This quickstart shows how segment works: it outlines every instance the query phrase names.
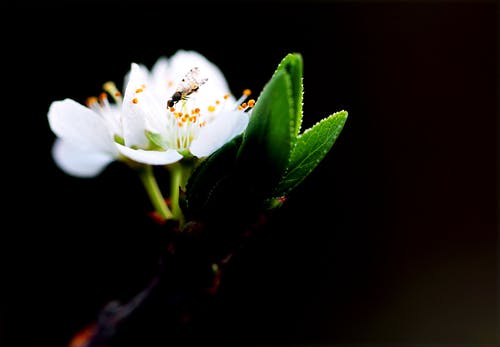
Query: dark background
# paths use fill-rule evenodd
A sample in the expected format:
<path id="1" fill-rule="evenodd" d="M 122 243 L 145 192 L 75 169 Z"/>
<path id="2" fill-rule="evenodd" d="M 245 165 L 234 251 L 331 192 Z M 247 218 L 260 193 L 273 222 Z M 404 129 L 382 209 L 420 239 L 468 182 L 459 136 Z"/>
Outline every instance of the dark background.
<path id="1" fill-rule="evenodd" d="M 56 168 L 49 154 L 54 138 L 45 119 L 50 102 L 68 97 L 81 102 L 100 92 L 103 81 L 114 80 L 119 86 L 132 61 L 152 65 L 160 55 L 171 56 L 177 49 L 195 49 L 222 68 L 234 94 L 248 87 L 258 93 L 287 52 L 300 52 L 304 59 L 304 129 L 331 113 L 345 108 L 350 114 L 341 136 L 323 161 L 274 216 L 265 233 L 258 234 L 235 259 L 217 299 L 185 330 L 187 342 L 193 334 L 208 342 L 309 344 L 408 343 L 494 344 L 498 336 L 497 227 L 497 28 L 496 2 L 259 2 L 113 2 L 69 1 L 65 3 L 7 3 L 2 6 L 2 135 L 2 201 L 2 295 L 0 310 L 0 346 L 66 346 L 73 334 L 94 319 L 101 306 L 115 298 L 126 299 L 141 289 L 155 272 L 159 236 L 147 214 L 151 208 L 137 176 L 116 162 L 94 180 L 69 177 Z M 117 336 L 114 345 L 166 343 L 178 333 L 151 304 Z"/>

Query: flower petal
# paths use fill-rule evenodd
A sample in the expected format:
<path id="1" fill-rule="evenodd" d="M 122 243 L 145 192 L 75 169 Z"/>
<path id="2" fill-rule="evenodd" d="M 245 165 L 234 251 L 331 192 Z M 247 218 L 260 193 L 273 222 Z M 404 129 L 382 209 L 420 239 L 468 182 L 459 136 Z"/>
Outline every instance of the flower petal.
<path id="1" fill-rule="evenodd" d="M 164 108 L 162 108 L 160 102 L 149 89 L 147 85 L 148 81 L 148 71 L 143 67 L 137 64 L 132 64 L 129 81 L 126 87 L 122 108 L 122 113 L 123 137 L 126 145 L 144 147 L 148 145 L 148 140 L 145 134 L 145 129 L 158 133 L 162 133 L 166 127 L 166 118 L 164 114 L 166 111 L 166 99 Z"/>
<path id="2" fill-rule="evenodd" d="M 119 144 L 115 144 L 120 152 L 127 157 L 135 161 L 146 164 L 155 165 L 163 165 L 172 163 L 178 161 L 183 157 L 176 150 L 158 151 L 151 150 L 133 149 Z"/>
<path id="3" fill-rule="evenodd" d="M 128 85 L 132 72 L 134 69 L 133 65 L 137 65 L 138 67 L 137 71 L 134 72 L 134 74 L 138 74 L 140 76 L 136 76 L 133 78 L 143 79 L 141 80 L 147 81 L 149 78 L 149 72 L 147 68 L 144 64 L 132 64 L 132 68 L 125 75 L 123 84 L 124 88 Z"/>
<path id="4" fill-rule="evenodd" d="M 214 121 L 201 128 L 197 138 L 192 141 L 190 148 L 190 152 L 197 157 L 204 157 L 208 156 L 228 142 L 243 131 L 244 131 L 248 124 L 249 117 L 246 113 L 239 111 L 235 111 L 231 112 L 219 113 Z"/>
<path id="5" fill-rule="evenodd" d="M 94 177 L 101 173 L 108 164 L 112 162 L 115 158 L 114 156 L 108 153 L 100 151 L 89 151 L 61 138 L 55 140 L 52 150 L 52 156 L 57 166 L 66 173 L 78 177 Z"/>
<path id="6" fill-rule="evenodd" d="M 49 108 L 48 115 L 49 125 L 52 131 L 59 137 L 69 141 L 78 146 L 84 150 L 100 151 L 118 155 L 108 130 L 105 120 L 97 113 L 71 99 L 66 99 L 61 101 L 53 101 Z"/>
<path id="7" fill-rule="evenodd" d="M 221 70 L 216 65 L 205 58 L 205 57 L 196 51 L 179 50 L 169 59 L 171 75 L 175 84 L 179 83 L 185 75 L 191 68 L 196 67 L 200 68 L 200 76 L 208 79 L 203 88 L 200 88 L 200 92 L 204 90 L 212 90 L 223 94 L 225 93 L 229 93 L 229 88 L 225 78 Z"/>
<path id="8" fill-rule="evenodd" d="M 151 70 L 150 77 L 150 82 L 151 86 L 154 90 L 155 94 L 160 98 L 168 98 L 173 92 L 173 82 L 172 78 L 170 74 L 168 61 L 166 57 L 160 57 L 153 66 Z"/>

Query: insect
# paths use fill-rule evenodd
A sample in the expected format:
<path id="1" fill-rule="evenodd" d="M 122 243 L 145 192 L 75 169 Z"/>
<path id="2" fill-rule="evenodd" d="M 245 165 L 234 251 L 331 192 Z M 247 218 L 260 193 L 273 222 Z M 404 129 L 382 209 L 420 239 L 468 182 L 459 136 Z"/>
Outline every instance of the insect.
<path id="1" fill-rule="evenodd" d="M 177 102 L 181 100 L 185 100 L 189 95 L 197 91 L 201 85 L 207 81 L 207 78 L 199 79 L 199 68 L 194 66 L 184 77 L 180 83 L 171 97 L 167 102 L 167 107 L 173 107 Z"/>

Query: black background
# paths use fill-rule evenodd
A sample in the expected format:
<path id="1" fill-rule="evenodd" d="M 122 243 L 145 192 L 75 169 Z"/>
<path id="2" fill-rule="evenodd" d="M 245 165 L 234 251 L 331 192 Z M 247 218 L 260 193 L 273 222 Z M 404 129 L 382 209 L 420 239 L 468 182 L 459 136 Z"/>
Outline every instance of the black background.
<path id="1" fill-rule="evenodd" d="M 178 49 L 195 49 L 222 68 L 235 95 L 247 87 L 258 93 L 287 52 L 301 52 L 304 60 L 304 129 L 341 108 L 350 112 L 346 126 L 332 150 L 271 221 L 266 233 L 259 234 L 236 258 L 217 298 L 186 330 L 186 342 L 193 334 L 208 342 L 310 344 L 405 343 L 493 344 L 498 335 L 496 264 L 497 228 L 496 148 L 497 84 L 497 7 L 495 2 L 259 2 L 113 2 L 69 1 L 65 3 L 17 3 L 2 5 L 2 206 L 2 297 L 0 313 L 0 346 L 66 346 L 72 335 L 92 320 L 103 305 L 113 298 L 126 298 L 141 289 L 154 274 L 159 244 L 157 232 L 147 214 L 151 207 L 136 175 L 116 162 L 93 180 L 69 177 L 56 168 L 49 154 L 54 138 L 45 119 L 50 102 L 68 97 L 80 102 L 100 92 L 103 81 L 114 80 L 119 86 L 132 61 L 151 66 L 160 55 L 171 55 Z M 175 333 L 160 311 L 150 308 L 128 323 L 113 344 L 167 344 Z"/>

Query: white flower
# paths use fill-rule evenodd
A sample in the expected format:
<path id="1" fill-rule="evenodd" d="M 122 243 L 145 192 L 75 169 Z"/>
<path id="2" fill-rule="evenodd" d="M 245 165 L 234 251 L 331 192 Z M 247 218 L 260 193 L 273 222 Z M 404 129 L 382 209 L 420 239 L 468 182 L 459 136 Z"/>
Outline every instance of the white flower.
<path id="1" fill-rule="evenodd" d="M 242 102 L 249 96 L 246 91 L 238 101 L 231 95 L 225 79 L 218 67 L 196 52 L 180 50 L 169 59 L 161 56 L 150 71 L 145 66 L 133 63 L 130 71 L 125 77 L 125 90 L 123 98 L 112 82 L 105 84 L 103 89 L 114 98 L 114 103 L 109 102 L 105 93 L 96 98 L 88 98 L 87 107 L 70 99 L 53 102 L 49 108 L 48 117 L 50 127 L 57 137 L 53 147 L 53 157 L 57 165 L 68 174 L 83 177 L 97 176 L 111 161 L 129 159 L 141 163 L 155 165 L 166 165 L 191 155 L 201 158 L 208 156 L 244 130 L 248 124 L 249 112 L 255 101 Z"/>

